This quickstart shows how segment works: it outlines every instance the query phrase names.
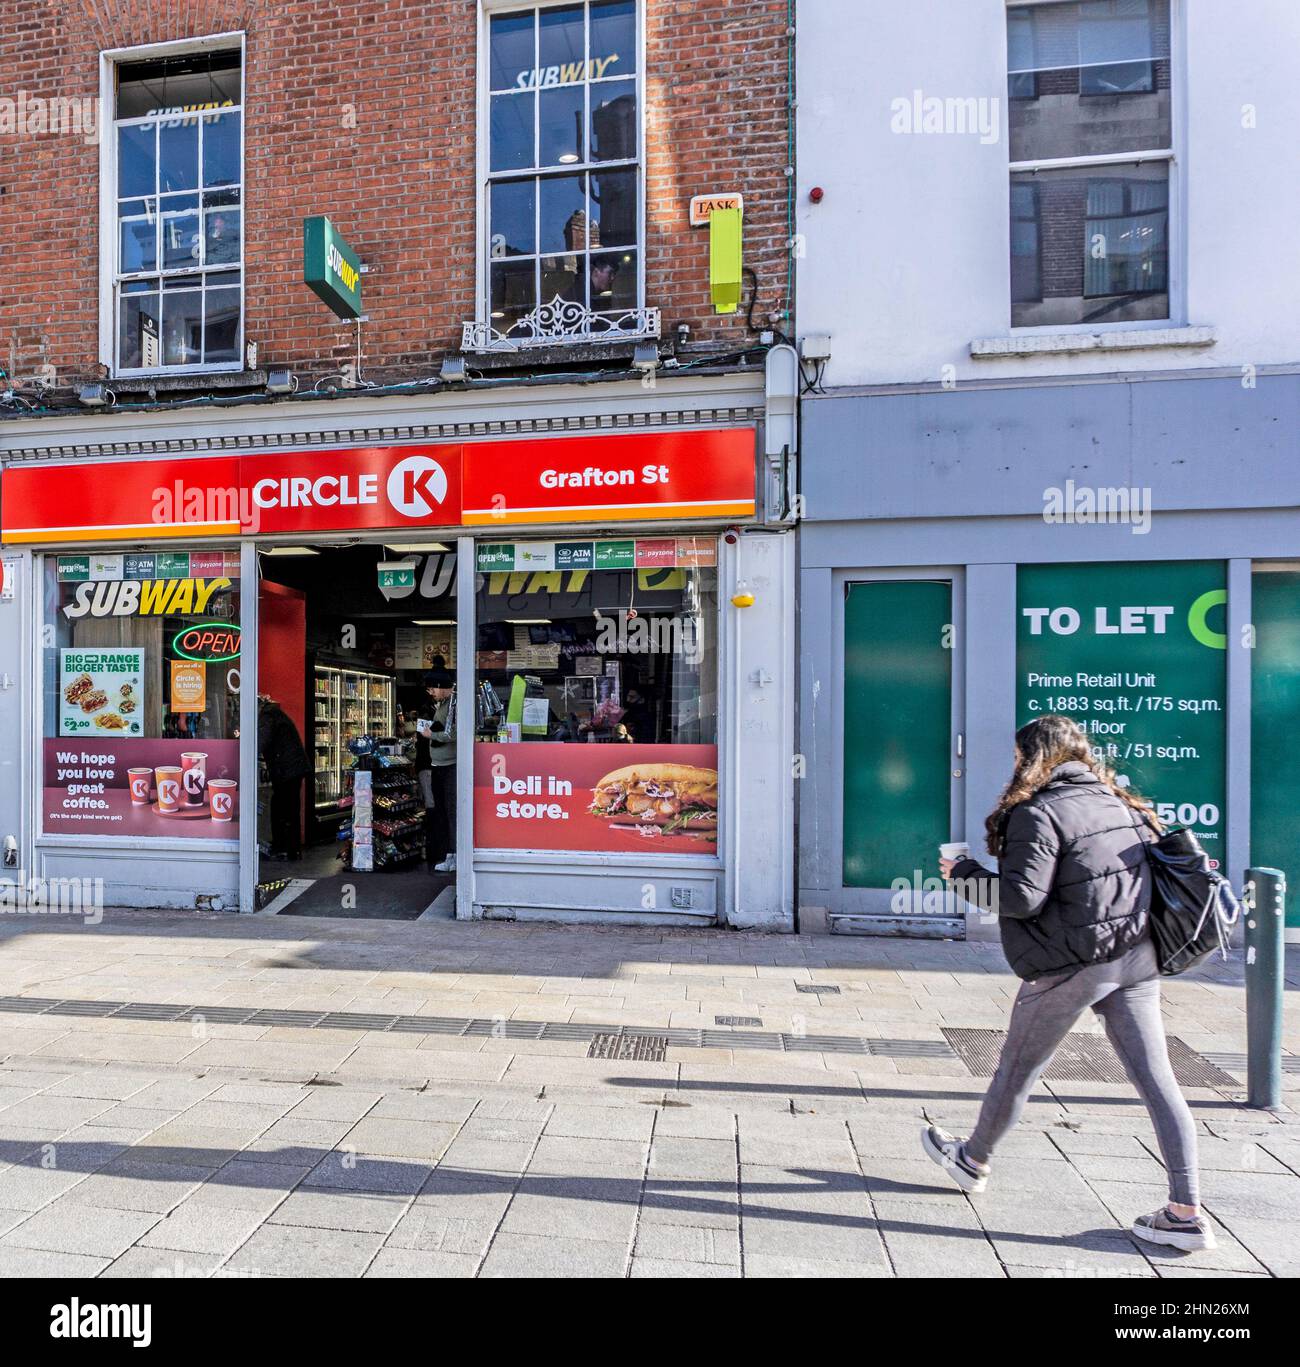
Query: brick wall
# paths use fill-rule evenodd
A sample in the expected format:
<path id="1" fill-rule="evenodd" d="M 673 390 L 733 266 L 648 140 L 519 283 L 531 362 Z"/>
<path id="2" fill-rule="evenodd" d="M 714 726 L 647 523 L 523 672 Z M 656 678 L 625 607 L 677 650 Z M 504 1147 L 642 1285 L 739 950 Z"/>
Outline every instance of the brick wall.
<path id="1" fill-rule="evenodd" d="M 328 373 L 353 356 L 355 329 L 337 321 L 301 282 L 301 219 L 324 211 L 376 272 L 365 277 L 364 374 L 374 381 L 428 374 L 446 351 L 458 348 L 461 322 L 474 316 L 476 0 L 333 0 L 326 5 L 270 0 L 97 0 L 14 0 L 0 29 L 0 99 L 97 96 L 99 51 L 241 29 L 247 34 L 245 192 L 246 336 L 259 343 L 259 364 L 288 364 L 308 375 Z M 663 309 L 665 336 L 684 321 L 696 340 L 731 349 L 754 341 L 743 316 L 714 316 L 708 299 L 708 232 L 688 225 L 688 199 L 696 192 L 739 189 L 745 196 L 745 260 L 758 276 L 757 324 L 786 307 L 786 0 L 645 0 L 647 41 L 647 304 Z M 20 380 L 50 366 L 63 386 L 95 375 L 98 358 L 98 148 L 81 133 L 24 133 L 4 107 L 0 131 L 0 363 Z"/>

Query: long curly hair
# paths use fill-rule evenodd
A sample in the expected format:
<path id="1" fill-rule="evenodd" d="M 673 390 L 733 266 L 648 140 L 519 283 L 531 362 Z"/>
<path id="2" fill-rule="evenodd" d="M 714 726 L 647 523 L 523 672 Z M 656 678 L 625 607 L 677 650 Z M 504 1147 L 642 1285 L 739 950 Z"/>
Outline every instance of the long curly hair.
<path id="1" fill-rule="evenodd" d="M 1014 771 L 995 808 L 986 819 L 987 850 L 994 856 L 1001 855 L 1007 822 L 1011 810 L 1031 797 L 1046 785 L 1057 766 L 1072 761 L 1084 763 L 1112 794 L 1159 829 L 1160 824 L 1150 803 L 1130 788 L 1118 785 L 1112 770 L 1095 757 L 1084 730 L 1068 717 L 1047 714 L 1028 723 L 1017 732 L 1015 738 L 1016 761 Z"/>

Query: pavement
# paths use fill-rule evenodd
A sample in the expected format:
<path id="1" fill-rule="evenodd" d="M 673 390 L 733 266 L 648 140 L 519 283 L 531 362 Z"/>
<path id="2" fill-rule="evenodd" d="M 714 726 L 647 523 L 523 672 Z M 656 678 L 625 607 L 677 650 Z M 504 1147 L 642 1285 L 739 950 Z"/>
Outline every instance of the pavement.
<path id="1" fill-rule="evenodd" d="M 1245 1108 L 1240 1082 L 1188 1090 L 1201 1137 L 1204 1198 L 1220 1247 L 1190 1256 L 1140 1245 L 1125 1231 L 1132 1218 L 1163 1203 L 1163 1173 L 1146 1114 L 1127 1084 L 1082 1081 L 1041 1083 L 1018 1130 L 997 1154 L 988 1191 L 972 1198 L 956 1190 L 918 1148 L 923 1122 L 967 1132 L 985 1086 L 949 1047 L 943 1028 L 1002 1028 L 1017 984 L 992 943 L 458 922 L 405 923 L 110 910 L 96 927 L 62 916 L 0 916 L 0 1276 L 661 1277 L 1263 1277 L 1300 1275 L 1300 1129 L 1294 1072 L 1285 1075 L 1287 1105 L 1275 1114 Z M 1167 1030 L 1239 1078 L 1246 1034 L 1240 956 L 1165 984 Z M 1288 953 L 1288 1054 L 1300 1053 L 1300 954 Z M 595 1026 L 630 1057 L 588 1057 Z M 638 1035 L 668 1033 L 661 1061 Z"/>

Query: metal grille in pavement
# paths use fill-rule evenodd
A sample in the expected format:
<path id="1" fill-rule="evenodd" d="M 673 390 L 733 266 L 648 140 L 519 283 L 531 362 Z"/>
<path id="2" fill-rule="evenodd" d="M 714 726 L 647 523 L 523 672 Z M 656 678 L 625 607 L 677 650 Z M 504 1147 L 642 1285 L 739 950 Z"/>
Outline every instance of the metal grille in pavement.
<path id="1" fill-rule="evenodd" d="M 469 1018 L 221 1006 L 181 1005 L 0 996 L 0 1012 L 122 1019 L 200 1022 L 322 1029 L 340 1029 L 531 1040 L 563 1040 L 590 1043 L 600 1035 L 624 1039 L 662 1039 L 667 1047 L 722 1048 L 796 1052 L 825 1052 L 900 1057 L 954 1058 L 954 1051 L 942 1041 L 867 1039 L 851 1036 L 799 1034 L 752 1030 L 631 1027 L 606 1024 L 526 1021 L 515 1019 Z"/>
<path id="2" fill-rule="evenodd" d="M 1127 1073 L 1107 1040 L 1102 1036 L 1072 1033 L 1067 1036 L 1042 1076 L 1050 1082 L 1107 1083 L 1128 1084 Z M 995 1071 L 1006 1032 L 990 1029 L 961 1029 L 943 1027 L 943 1033 L 969 1071 L 976 1077 L 991 1077 Z M 1174 1036 L 1167 1040 L 1170 1060 L 1179 1084 L 1191 1087 L 1240 1089 L 1239 1082 Z"/>

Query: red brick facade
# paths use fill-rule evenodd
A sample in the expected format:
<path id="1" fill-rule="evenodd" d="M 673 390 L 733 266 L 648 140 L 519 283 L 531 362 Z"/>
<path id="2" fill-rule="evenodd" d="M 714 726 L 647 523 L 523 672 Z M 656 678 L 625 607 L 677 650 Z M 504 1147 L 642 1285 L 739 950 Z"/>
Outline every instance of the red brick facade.
<path id="1" fill-rule="evenodd" d="M 101 50 L 242 30 L 246 34 L 245 265 L 247 338 L 258 341 L 260 364 L 288 365 L 305 375 L 334 371 L 354 354 L 354 328 L 338 323 L 302 282 L 301 219 L 325 212 L 375 272 L 365 277 L 364 373 L 371 380 L 392 381 L 434 373 L 442 354 L 459 348 L 461 322 L 474 316 L 477 0 L 334 0 L 326 5 L 280 0 L 16 0 L 0 29 L 1 98 L 95 97 Z M 697 340 L 731 350 L 756 343 L 744 315 L 716 316 L 709 303 L 707 231 L 688 225 L 688 198 L 708 190 L 739 190 L 745 195 L 745 263 L 757 273 L 757 327 L 787 308 L 788 37 L 786 0 L 641 0 L 645 7 L 647 116 L 646 304 L 662 308 L 665 338 L 683 321 Z M 79 133 L 25 133 L 4 128 L 0 136 L 0 363 L 18 381 L 52 368 L 61 386 L 98 374 L 99 148 Z"/>

